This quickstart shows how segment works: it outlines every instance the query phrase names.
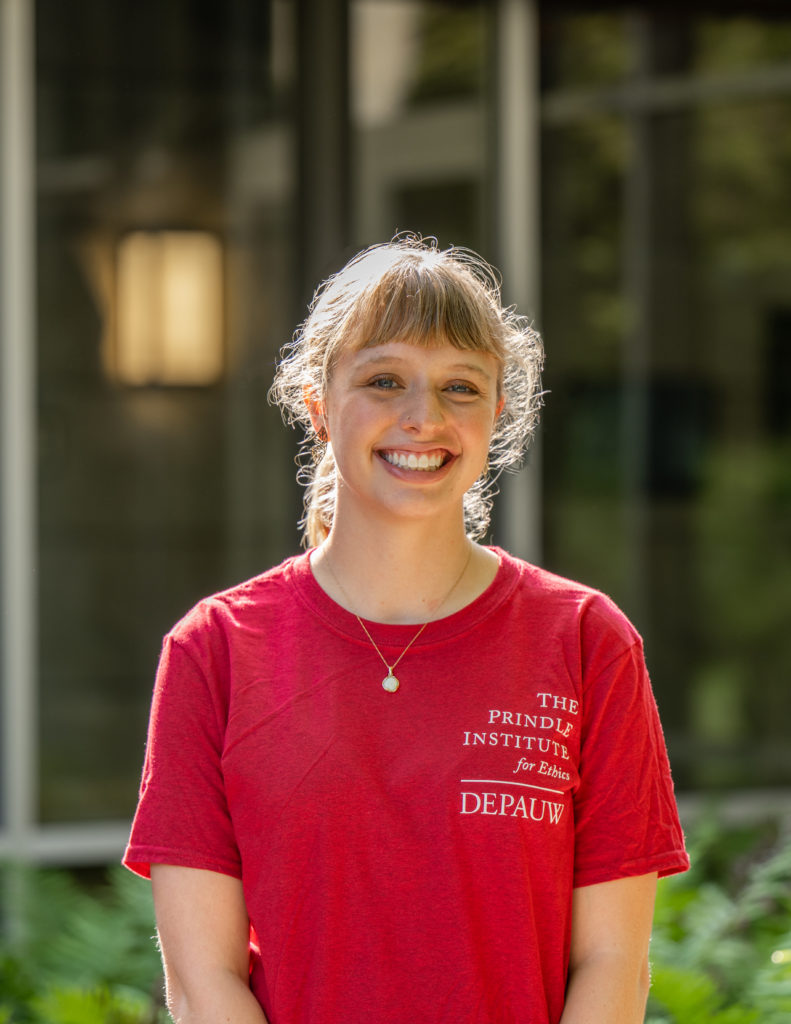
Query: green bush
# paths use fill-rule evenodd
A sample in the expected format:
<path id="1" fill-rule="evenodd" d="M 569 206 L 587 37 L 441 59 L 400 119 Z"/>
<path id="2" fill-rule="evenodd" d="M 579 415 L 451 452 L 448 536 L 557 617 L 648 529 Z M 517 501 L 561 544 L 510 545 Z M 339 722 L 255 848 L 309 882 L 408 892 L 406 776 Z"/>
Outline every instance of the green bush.
<path id="1" fill-rule="evenodd" d="M 162 1024 L 169 1019 L 163 1008 L 161 967 L 153 935 L 153 906 L 149 887 L 122 868 L 111 869 L 104 884 L 91 887 L 80 885 L 66 872 L 7 867 L 0 872 L 3 895 L 3 934 L 0 940 L 0 1024 Z"/>
<path id="2" fill-rule="evenodd" d="M 791 1018 L 791 841 L 778 835 L 772 824 L 757 828 L 724 830 L 712 820 L 702 823 L 690 838 L 691 872 L 660 881 L 651 950 L 652 986 L 646 1024 L 786 1024 Z"/>
<path id="3" fill-rule="evenodd" d="M 652 987 L 645 1024 L 786 1024 L 791 1018 L 791 844 L 772 824 L 746 829 L 724 828 L 712 818 L 698 825 L 690 836 L 692 871 L 660 882 L 651 951 Z M 123 869 L 111 869 L 104 884 L 86 888 L 65 872 L 7 867 L 0 872 L 4 928 L 0 940 L 0 1024 L 165 1024 L 169 1019 L 163 1007 L 161 968 L 154 938 L 153 907 L 149 887 Z"/>

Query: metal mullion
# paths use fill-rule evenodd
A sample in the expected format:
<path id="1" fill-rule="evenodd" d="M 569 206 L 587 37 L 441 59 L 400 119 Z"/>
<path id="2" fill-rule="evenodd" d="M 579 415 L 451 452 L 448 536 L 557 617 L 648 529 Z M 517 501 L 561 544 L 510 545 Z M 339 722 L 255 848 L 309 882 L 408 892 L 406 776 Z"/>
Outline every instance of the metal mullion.
<path id="1" fill-rule="evenodd" d="M 503 288 L 506 301 L 537 321 L 540 302 L 540 121 L 538 11 L 535 0 L 499 0 L 496 9 L 495 32 L 495 105 L 497 120 L 495 174 L 495 201 L 499 267 L 503 276 Z M 503 544 L 513 553 L 532 562 L 540 562 L 542 546 L 541 525 L 542 493 L 540 436 L 536 436 L 531 446 L 527 466 L 516 475 L 506 474 L 501 478 Z"/>
<path id="2" fill-rule="evenodd" d="M 593 116 L 609 113 L 622 114 L 653 114 L 687 110 L 696 106 L 787 95 L 791 92 L 791 69 L 784 64 L 731 75 L 696 76 L 692 73 L 683 75 L 647 75 L 638 82 L 631 80 L 617 86 L 585 89 L 558 89 L 545 93 L 542 102 L 542 121 L 548 125 L 559 126 L 589 119 Z"/>
<path id="3" fill-rule="evenodd" d="M 625 585 L 630 614 L 645 634 L 650 625 L 648 613 L 648 590 L 651 584 L 648 561 L 650 511 L 646 475 L 649 458 L 649 388 L 651 372 L 651 333 L 650 316 L 654 259 L 652 208 L 655 172 L 651 159 L 651 132 L 650 111 L 634 107 L 625 121 L 632 155 L 623 183 L 622 289 L 631 313 L 631 325 L 623 339 L 621 362 L 622 403 L 619 439 L 623 480 L 623 518 L 627 573 Z M 643 15 L 634 14 L 629 24 L 636 60 L 634 88 L 637 92 L 650 80 L 651 70 L 649 54 L 650 30 Z"/>
<path id="4" fill-rule="evenodd" d="M 119 861 L 129 835 L 129 824 L 125 822 L 87 822 L 83 823 L 40 825 L 27 833 L 24 851 L 24 860 L 43 865 L 74 866 L 104 865 Z M 7 842 L 0 841 L 0 859 L 6 860 L 16 855 Z"/>
<path id="5" fill-rule="evenodd" d="M 35 818 L 37 673 L 36 668 L 36 475 L 35 196 L 35 127 L 34 0 L 0 0 L 0 103 L 0 152 L 2 189 L 0 227 L 0 355 L 2 374 L 0 397 L 2 497 L 1 521 L 3 642 L 2 647 L 2 758 L 3 843 L 8 855 L 22 858 L 28 849 Z"/>

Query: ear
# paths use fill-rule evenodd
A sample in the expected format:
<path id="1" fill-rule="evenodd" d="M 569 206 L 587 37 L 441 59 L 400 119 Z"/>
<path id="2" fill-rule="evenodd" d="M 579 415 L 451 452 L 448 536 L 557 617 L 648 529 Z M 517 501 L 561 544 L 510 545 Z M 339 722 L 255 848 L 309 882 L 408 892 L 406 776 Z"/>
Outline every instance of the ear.
<path id="1" fill-rule="evenodd" d="M 306 384 L 303 388 L 303 399 L 308 410 L 312 425 L 316 435 L 323 440 L 328 440 L 328 435 L 326 419 L 326 409 L 323 401 L 317 398 L 314 389 Z"/>
<path id="2" fill-rule="evenodd" d="M 506 399 L 504 395 L 500 397 L 495 410 L 495 420 L 499 419 L 500 416 L 505 406 Z"/>

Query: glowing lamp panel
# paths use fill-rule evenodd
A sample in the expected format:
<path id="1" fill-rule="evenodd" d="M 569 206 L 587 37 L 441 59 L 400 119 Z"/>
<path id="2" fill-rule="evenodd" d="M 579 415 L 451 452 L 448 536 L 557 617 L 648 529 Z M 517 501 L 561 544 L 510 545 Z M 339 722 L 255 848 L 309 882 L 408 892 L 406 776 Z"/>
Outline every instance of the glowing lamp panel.
<path id="1" fill-rule="evenodd" d="M 118 246 L 115 375 L 120 382 L 131 385 L 205 386 L 216 382 L 223 373 L 223 258 L 219 240 L 211 234 L 194 231 L 138 232 L 126 235 Z"/>

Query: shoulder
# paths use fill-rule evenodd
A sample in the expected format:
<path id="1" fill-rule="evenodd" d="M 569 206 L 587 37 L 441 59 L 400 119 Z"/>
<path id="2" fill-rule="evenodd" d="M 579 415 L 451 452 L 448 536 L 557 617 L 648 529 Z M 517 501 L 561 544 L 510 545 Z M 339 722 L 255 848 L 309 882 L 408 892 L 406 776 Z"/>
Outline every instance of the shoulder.
<path id="1" fill-rule="evenodd" d="M 583 644 L 605 636 L 614 644 L 626 648 L 641 644 L 640 635 L 628 617 L 609 596 L 594 587 L 559 575 L 527 562 L 499 549 L 495 549 L 503 567 L 515 580 L 512 599 L 519 609 L 533 619 L 541 619 L 546 627 L 570 629 L 579 635 Z"/>
<path id="2" fill-rule="evenodd" d="M 304 570 L 306 563 L 305 554 L 288 558 L 278 565 L 242 582 L 204 597 L 193 606 L 168 632 L 167 639 L 185 647 L 233 631 L 244 631 L 254 625 L 258 630 L 268 619 L 288 614 L 288 607 L 293 600 L 294 582 Z"/>

